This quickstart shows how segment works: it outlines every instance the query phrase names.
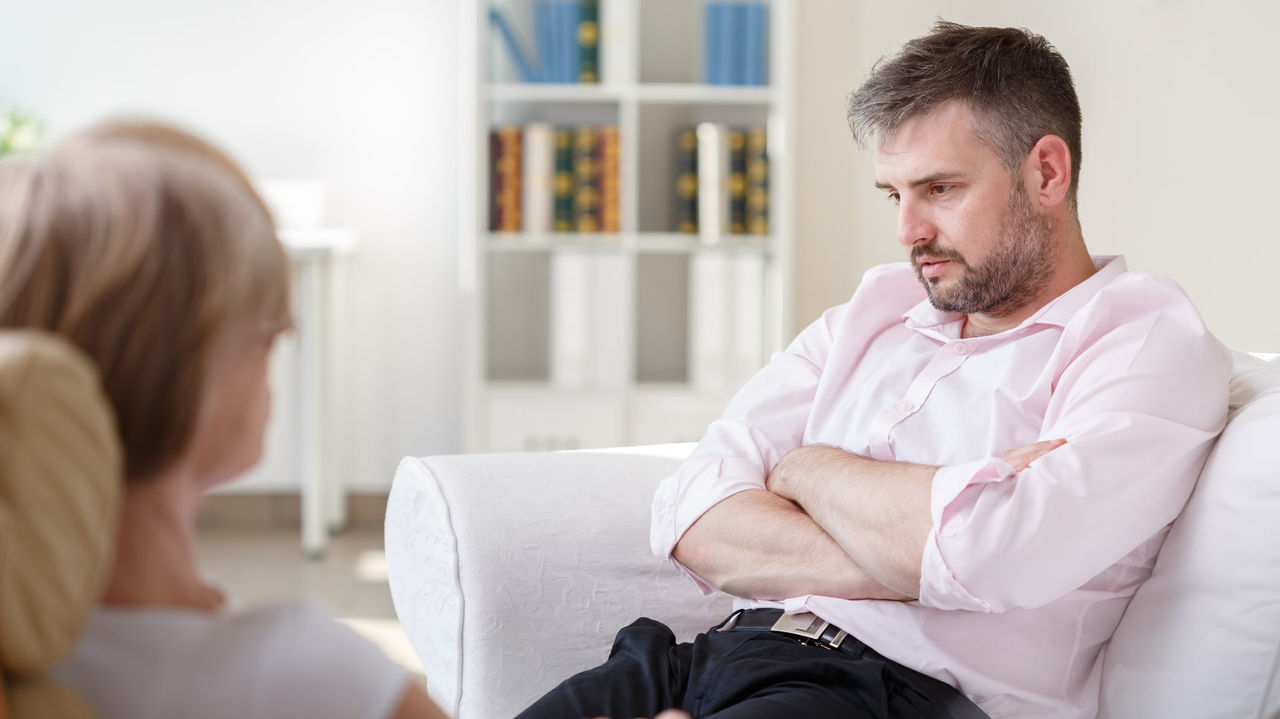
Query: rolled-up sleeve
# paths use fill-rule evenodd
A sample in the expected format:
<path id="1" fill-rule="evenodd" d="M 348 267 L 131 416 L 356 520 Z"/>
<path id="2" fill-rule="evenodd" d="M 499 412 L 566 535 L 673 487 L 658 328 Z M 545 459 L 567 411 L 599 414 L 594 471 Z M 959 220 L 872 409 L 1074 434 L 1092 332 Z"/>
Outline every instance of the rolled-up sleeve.
<path id="1" fill-rule="evenodd" d="M 722 417 L 713 422 L 688 459 L 683 462 L 675 474 L 662 481 L 652 503 L 651 549 L 658 557 L 668 559 L 687 572 L 670 554 L 687 529 L 714 505 L 741 491 L 764 488 L 768 473 L 787 451 L 800 445 L 811 405 L 831 343 L 833 327 L 842 320 L 847 304 L 830 310 L 801 333 L 786 350 L 778 353 L 734 395 Z M 705 582 L 688 572 L 706 590 Z"/>
<path id="2" fill-rule="evenodd" d="M 1182 510 L 1218 433 L 1225 424 L 1230 355 L 1205 329 L 1191 304 L 1172 283 L 1153 293 L 1149 283 L 1131 288 L 1122 283 L 1101 292 L 1122 293 L 1086 308 L 1065 329 L 1055 362 L 1054 389 L 1040 438 L 1068 440 L 1020 472 L 994 457 L 940 468 L 934 476 L 930 509 L 933 523 L 922 556 L 919 602 L 937 609 L 995 612 L 1042 606 L 1088 582 L 1160 532 Z"/>

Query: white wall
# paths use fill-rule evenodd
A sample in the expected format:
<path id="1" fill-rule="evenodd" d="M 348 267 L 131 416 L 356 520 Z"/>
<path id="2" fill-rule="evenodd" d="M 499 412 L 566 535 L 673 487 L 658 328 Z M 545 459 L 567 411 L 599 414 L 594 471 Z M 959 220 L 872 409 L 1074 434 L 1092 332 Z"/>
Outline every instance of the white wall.
<path id="1" fill-rule="evenodd" d="M 1072 3 L 1044 3 L 1015 0 L 908 0 L 889 3 L 864 0 L 799 0 L 800 137 L 797 281 L 796 327 L 803 327 L 829 305 L 846 300 L 867 266 L 904 257 L 894 239 L 894 209 L 874 190 L 871 158 L 854 153 L 840 105 L 878 57 L 896 50 L 905 40 L 924 33 L 938 16 L 967 24 L 1023 26 L 1047 36 L 1071 63 L 1085 118 L 1080 208 L 1085 237 L 1094 253 L 1125 253 L 1131 268 L 1160 272 L 1176 279 L 1198 304 L 1210 328 L 1231 347 L 1259 351 L 1280 351 L 1280 321 L 1273 319 L 1272 284 L 1280 259 L 1280 236 L 1271 210 L 1275 168 L 1280 166 L 1280 84 L 1276 83 L 1275 31 L 1280 25 L 1280 4 L 1262 1 L 1212 2 L 1205 0 L 1083 0 Z"/>
<path id="2" fill-rule="evenodd" d="M 55 138 L 107 113 L 141 113 L 169 118 L 206 135 L 232 153 L 256 177 L 320 177 L 330 185 L 329 222 L 355 230 L 362 244 L 348 267 L 348 304 L 340 319 L 349 343 L 350 363 L 337 379 L 349 410 L 337 420 L 347 452 L 335 466 L 357 490 L 386 488 L 400 456 L 458 451 L 460 406 L 456 268 L 456 65 L 458 61 L 456 0 L 111 0 L 16 0 L 6 3 L 0 22 L 0 97 L 48 118 Z M 297 486 L 296 464 L 288 450 L 293 434 L 285 415 L 293 396 L 286 381 L 279 391 L 266 464 L 243 487 L 264 490 Z"/>
<path id="3" fill-rule="evenodd" d="M 385 489 L 400 456 L 460 450 L 459 297 L 456 290 L 456 130 L 457 0 L 112 0 L 13 0 L 0 18 L 0 98 L 43 114 L 57 136 L 106 113 L 141 112 L 172 118 L 213 138 L 259 176 L 320 176 L 331 185 L 330 222 L 357 230 L 363 245 L 351 262 L 345 327 L 352 361 L 338 380 L 348 399 L 340 424 L 348 454 L 337 466 L 357 489 Z M 1280 248 L 1268 209 L 1272 168 L 1280 166 L 1280 94 L 1274 83 L 1273 29 L 1280 26 L 1280 6 L 1265 2 L 1212 3 L 1207 0 L 1091 0 L 1055 4 L 1004 0 L 898 0 L 798 0 L 797 329 L 848 296 L 866 267 L 903 257 L 894 240 L 894 212 L 872 185 L 871 158 L 856 153 L 844 122 L 844 99 L 876 58 L 924 31 L 937 16 L 968 23 L 1028 26 L 1054 41 L 1073 66 L 1086 118 L 1081 210 L 1086 237 L 1095 251 L 1127 253 L 1131 267 L 1168 273 L 1187 289 L 1219 336 L 1235 348 L 1280 351 L 1280 323 L 1268 319 L 1272 268 L 1280 266 Z M 246 487 L 261 490 L 296 486 L 289 422 L 274 423 L 268 460 Z M 293 400 L 286 381 L 280 390 L 282 410 Z"/>

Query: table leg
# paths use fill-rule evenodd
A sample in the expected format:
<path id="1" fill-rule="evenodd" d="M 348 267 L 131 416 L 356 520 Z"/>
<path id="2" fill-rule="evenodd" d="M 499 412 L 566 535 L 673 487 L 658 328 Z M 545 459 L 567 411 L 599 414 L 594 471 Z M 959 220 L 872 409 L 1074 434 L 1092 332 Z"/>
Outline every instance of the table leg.
<path id="1" fill-rule="evenodd" d="M 322 303 L 315 262 L 304 262 L 299 265 L 297 288 L 298 308 L 298 420 L 299 470 L 301 477 L 301 515 L 302 547 L 305 556 L 314 559 L 322 558 L 328 541 L 324 524 L 324 491 L 321 425 L 323 418 L 322 384 L 320 355 L 323 347 L 323 323 L 317 311 Z"/>

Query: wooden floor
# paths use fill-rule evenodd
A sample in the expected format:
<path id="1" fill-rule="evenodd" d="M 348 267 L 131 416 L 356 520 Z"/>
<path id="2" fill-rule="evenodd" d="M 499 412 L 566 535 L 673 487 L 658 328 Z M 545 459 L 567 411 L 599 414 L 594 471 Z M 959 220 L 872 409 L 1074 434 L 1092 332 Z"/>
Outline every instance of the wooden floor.
<path id="1" fill-rule="evenodd" d="M 388 587 L 381 527 L 364 526 L 352 528 L 332 536 L 325 558 L 310 561 L 302 556 L 299 531 L 295 526 L 291 528 L 249 528 L 229 526 L 204 526 L 199 529 L 199 558 L 206 575 L 225 590 L 235 603 L 246 605 L 283 600 L 316 599 L 326 604 L 335 618 L 351 626 L 377 644 L 393 659 L 418 676 L 422 676 L 422 667 L 396 618 Z"/>

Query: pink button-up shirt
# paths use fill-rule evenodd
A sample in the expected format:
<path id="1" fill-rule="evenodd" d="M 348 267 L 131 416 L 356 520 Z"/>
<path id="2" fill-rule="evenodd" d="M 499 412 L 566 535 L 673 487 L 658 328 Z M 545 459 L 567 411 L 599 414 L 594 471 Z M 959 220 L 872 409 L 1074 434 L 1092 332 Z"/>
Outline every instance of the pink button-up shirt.
<path id="1" fill-rule="evenodd" d="M 789 611 L 812 611 L 894 660 L 959 688 L 993 717 L 1091 717 L 1096 714 L 1102 653 L 1131 596 L 1148 576 L 1169 525 L 1186 502 L 1214 439 L 1225 423 L 1230 359 L 1183 292 L 1165 277 L 1126 271 L 1123 258 L 1095 258 L 1100 270 L 1014 328 L 992 336 L 961 339 L 963 316 L 938 311 L 929 304 L 912 268 L 904 263 L 871 269 L 850 301 L 826 312 L 741 389 L 677 473 L 663 481 L 654 499 L 651 541 L 654 553 L 667 559 L 680 536 L 709 508 L 738 491 L 763 488 L 767 474 L 790 448 L 825 443 L 874 459 L 940 465 L 931 488 L 932 527 L 924 550 L 918 600 L 906 602 L 801 595 L 779 603 L 747 601 L 746 606 L 783 606 Z M 998 458 L 1008 449 L 1060 437 L 1069 441 L 1019 473 Z"/>

